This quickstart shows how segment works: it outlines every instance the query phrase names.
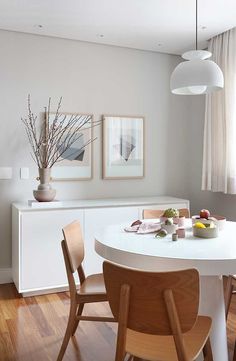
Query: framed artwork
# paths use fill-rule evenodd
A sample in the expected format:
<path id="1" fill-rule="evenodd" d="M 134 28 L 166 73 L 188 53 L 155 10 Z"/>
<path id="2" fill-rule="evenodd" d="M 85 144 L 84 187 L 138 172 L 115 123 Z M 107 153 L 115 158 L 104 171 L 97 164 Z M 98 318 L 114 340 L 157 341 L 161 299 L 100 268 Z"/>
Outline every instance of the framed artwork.
<path id="1" fill-rule="evenodd" d="M 103 116 L 103 179 L 121 179 L 140 178 L 144 177 L 144 117 L 138 116 Z"/>
<path id="2" fill-rule="evenodd" d="M 77 116 L 79 121 L 85 117 L 90 117 L 91 119 L 86 125 L 79 130 L 81 134 L 73 145 L 67 150 L 65 152 L 58 163 L 52 167 L 51 176 L 53 181 L 66 180 L 88 180 L 92 178 L 92 142 L 89 141 L 93 138 L 92 130 L 93 114 L 86 114 L 60 113 L 60 116 L 64 118 L 65 117 L 69 119 L 74 116 Z M 50 123 L 50 115 L 53 120 L 55 113 L 49 113 L 49 125 Z M 67 124 L 66 119 L 63 124 Z"/>

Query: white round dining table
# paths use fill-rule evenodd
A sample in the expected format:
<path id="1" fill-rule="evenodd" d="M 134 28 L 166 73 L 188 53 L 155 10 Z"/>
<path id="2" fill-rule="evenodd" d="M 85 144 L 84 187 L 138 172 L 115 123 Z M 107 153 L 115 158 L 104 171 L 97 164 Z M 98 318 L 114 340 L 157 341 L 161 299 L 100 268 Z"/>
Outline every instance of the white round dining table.
<path id="1" fill-rule="evenodd" d="M 117 225 L 113 225 L 106 227 L 95 234 L 95 250 L 102 257 L 117 264 L 139 269 L 159 272 L 177 270 L 191 268 L 196 268 L 200 275 L 200 297 L 199 314 L 211 316 L 213 320 L 211 334 L 211 341 L 214 361 L 228 361 L 227 339 L 226 330 L 225 310 L 222 275 L 236 274 L 236 222 L 226 222 L 224 229 L 220 231 L 218 237 L 209 239 L 197 238 L 192 235 L 191 220 L 186 220 L 186 237 L 173 242 L 171 235 L 161 238 L 155 238 L 155 234 L 140 234 L 123 231 L 127 224 Z M 196 360 L 203 360 L 202 355 Z"/>

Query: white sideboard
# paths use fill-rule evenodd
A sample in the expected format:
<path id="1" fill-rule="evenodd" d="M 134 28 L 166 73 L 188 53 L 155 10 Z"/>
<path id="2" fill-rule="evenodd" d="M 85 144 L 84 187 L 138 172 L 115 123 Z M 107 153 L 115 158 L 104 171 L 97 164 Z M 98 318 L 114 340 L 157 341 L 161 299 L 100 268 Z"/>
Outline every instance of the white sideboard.
<path id="1" fill-rule="evenodd" d="M 34 208 L 24 203 L 14 203 L 12 206 L 12 268 L 13 280 L 19 293 L 21 293 L 25 296 L 35 293 L 48 293 L 54 290 L 61 290 L 67 287 L 67 281 L 63 257 L 61 249 L 62 229 L 65 225 L 75 220 L 79 220 L 81 224 L 83 232 L 85 245 L 85 253 L 84 268 L 87 275 L 93 273 L 98 273 L 102 271 L 102 259 L 94 252 L 94 236 L 95 232 L 104 227 L 111 224 L 125 223 L 129 224 L 136 219 L 141 219 L 143 210 L 148 208 L 155 209 L 164 209 L 172 207 L 177 208 L 189 208 L 189 201 L 177 198 L 164 196 L 154 196 L 152 197 L 127 198 L 68 201 L 62 202 L 56 207 L 50 208 L 41 204 L 39 208 Z"/>

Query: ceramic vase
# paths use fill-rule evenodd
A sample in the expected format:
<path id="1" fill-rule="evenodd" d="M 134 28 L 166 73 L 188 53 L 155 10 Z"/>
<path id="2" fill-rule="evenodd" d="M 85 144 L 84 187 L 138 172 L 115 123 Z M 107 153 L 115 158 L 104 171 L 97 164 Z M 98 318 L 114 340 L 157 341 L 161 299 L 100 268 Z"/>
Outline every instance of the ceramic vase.
<path id="1" fill-rule="evenodd" d="M 48 202 L 53 201 L 56 195 L 56 190 L 51 188 L 53 187 L 50 185 L 51 173 L 51 168 L 39 168 L 39 178 L 40 183 L 38 187 L 38 189 L 33 191 L 33 194 L 36 200 L 40 202 Z"/>

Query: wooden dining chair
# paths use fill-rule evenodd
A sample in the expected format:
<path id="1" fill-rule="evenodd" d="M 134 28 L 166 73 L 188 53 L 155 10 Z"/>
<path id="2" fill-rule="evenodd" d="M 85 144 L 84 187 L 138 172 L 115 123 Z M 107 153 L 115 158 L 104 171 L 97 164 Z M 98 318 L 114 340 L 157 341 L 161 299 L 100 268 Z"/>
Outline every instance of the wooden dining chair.
<path id="1" fill-rule="evenodd" d="M 158 218 L 162 216 L 164 214 L 165 210 L 160 210 L 154 209 L 156 210 L 150 209 L 144 209 L 143 212 L 143 219 L 149 219 Z M 190 214 L 189 209 L 185 208 L 181 208 L 180 210 L 179 208 L 179 216 L 182 217 L 190 218 Z"/>
<path id="2" fill-rule="evenodd" d="M 226 319 L 227 319 L 231 302 L 232 298 L 233 295 L 236 294 L 236 275 L 231 275 L 229 276 L 228 277 L 225 292 L 225 307 Z M 233 357 L 233 361 L 236 361 L 236 341 L 235 341 Z"/>
<path id="3" fill-rule="evenodd" d="M 82 266 L 82 262 L 84 258 L 84 246 L 80 223 L 76 221 L 63 228 L 64 239 L 61 243 L 65 263 L 69 286 L 70 298 L 70 310 L 68 322 L 66 330 L 57 361 L 61 361 L 62 360 L 71 336 L 75 334 L 79 321 L 100 321 L 109 322 L 114 321 L 114 317 L 86 316 L 82 316 L 84 304 L 89 303 L 100 302 L 107 301 L 107 296 L 105 288 L 103 274 L 96 274 L 86 277 Z M 78 273 L 80 284 L 79 288 L 76 287 L 74 276 L 75 272 Z"/>
<path id="4" fill-rule="evenodd" d="M 127 354 L 133 355 L 134 360 L 141 359 L 153 361 L 194 361 L 202 350 L 205 360 L 213 361 L 209 335 L 212 321 L 210 317 L 198 315 L 199 297 L 199 273 L 194 269 L 172 272 L 158 273 L 141 271 L 122 267 L 105 261 L 103 265 L 104 279 L 110 306 L 113 314 L 118 323 L 118 329 L 115 361 L 123 361 Z"/>
<path id="5" fill-rule="evenodd" d="M 236 292 L 235 288 L 236 284 L 236 275 L 229 275 L 227 279 L 227 282 L 225 292 L 225 308 L 226 318 L 227 318 L 231 302 L 232 297 Z"/>

